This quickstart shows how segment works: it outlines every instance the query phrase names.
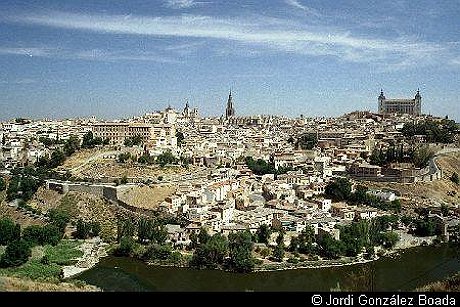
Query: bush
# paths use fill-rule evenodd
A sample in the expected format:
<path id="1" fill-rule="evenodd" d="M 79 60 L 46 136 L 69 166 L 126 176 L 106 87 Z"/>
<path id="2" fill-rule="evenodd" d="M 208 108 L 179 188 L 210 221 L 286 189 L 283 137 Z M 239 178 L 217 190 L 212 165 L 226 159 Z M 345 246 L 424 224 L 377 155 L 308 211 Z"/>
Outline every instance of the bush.
<path id="1" fill-rule="evenodd" d="M 20 226 L 19 224 L 15 224 L 11 219 L 7 218 L 4 218 L 0 219 L 0 245 L 5 245 L 9 244 L 9 243 L 20 239 Z"/>
<path id="2" fill-rule="evenodd" d="M 148 248 L 143 257 L 144 259 L 151 260 L 168 260 L 172 255 L 172 250 L 170 245 L 166 244 L 162 245 L 157 244 L 153 244 L 148 247 Z M 176 257 L 177 255 L 173 256 Z"/>
<path id="3" fill-rule="evenodd" d="M 132 237 L 122 237 L 120 243 L 120 244 L 114 251 L 114 255 L 117 256 L 129 256 L 133 251 L 134 247 L 134 243 L 135 243 Z"/>
<path id="4" fill-rule="evenodd" d="M 0 267 L 14 267 L 19 266 L 27 262 L 31 254 L 31 249 L 29 245 L 26 241 L 22 240 L 17 240 L 19 241 L 14 241 L 8 244 L 4 253 L 0 259 Z"/>
<path id="5" fill-rule="evenodd" d="M 262 265 L 263 264 L 263 260 L 259 259 L 254 259 L 254 264 L 257 265 Z"/>
<path id="6" fill-rule="evenodd" d="M 51 209 L 48 214 L 50 219 L 51 223 L 57 227 L 61 233 L 64 233 L 66 227 L 70 220 L 70 214 L 66 212 L 61 210 L 55 209 Z"/>
<path id="7" fill-rule="evenodd" d="M 300 261 L 298 259 L 294 258 L 290 258 L 286 261 L 289 263 L 296 264 Z"/>
<path id="8" fill-rule="evenodd" d="M 38 245 L 44 245 L 49 244 L 54 246 L 58 244 L 62 238 L 62 234 L 56 225 L 50 224 L 44 225 L 46 226 L 33 225 L 26 227 L 23 232 L 23 239 L 28 242 L 31 246 Z"/>

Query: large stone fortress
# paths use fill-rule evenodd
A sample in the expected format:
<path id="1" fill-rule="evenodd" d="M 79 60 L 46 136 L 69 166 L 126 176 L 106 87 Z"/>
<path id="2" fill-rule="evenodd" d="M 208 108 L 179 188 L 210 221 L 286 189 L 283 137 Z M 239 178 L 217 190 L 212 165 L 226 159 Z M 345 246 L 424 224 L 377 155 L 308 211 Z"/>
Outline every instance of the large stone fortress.
<path id="1" fill-rule="evenodd" d="M 379 114 L 383 115 L 392 113 L 407 114 L 415 116 L 421 115 L 421 95 L 418 89 L 414 99 L 387 99 L 384 94 L 382 89 L 380 95 L 378 98 L 378 108 Z"/>

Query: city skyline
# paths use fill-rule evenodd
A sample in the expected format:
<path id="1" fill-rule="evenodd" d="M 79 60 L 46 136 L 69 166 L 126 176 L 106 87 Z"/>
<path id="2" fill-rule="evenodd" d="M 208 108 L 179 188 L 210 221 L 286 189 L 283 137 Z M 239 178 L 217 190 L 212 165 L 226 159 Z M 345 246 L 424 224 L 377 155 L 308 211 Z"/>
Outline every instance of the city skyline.
<path id="1" fill-rule="evenodd" d="M 203 116 L 219 116 L 225 113 L 228 90 L 231 86 L 237 116 L 264 114 L 316 117 L 332 117 L 356 110 L 377 111 L 377 98 L 381 88 L 389 98 L 412 98 L 419 87 L 423 98 L 422 113 L 460 120 L 457 91 L 459 78 L 460 62 L 458 30 L 460 6 L 452 0 L 434 6 L 428 1 L 421 1 L 415 5 L 408 1 L 386 1 L 382 3 L 362 1 L 340 4 L 330 1 L 305 1 L 295 0 L 265 1 L 261 3 L 177 0 L 151 2 L 131 1 L 127 4 L 98 2 L 88 3 L 76 1 L 71 3 L 43 1 L 39 4 L 24 4 L 7 1 L 0 3 L 0 62 L 1 120 L 19 117 L 44 118 L 60 118 L 96 116 L 100 118 L 122 118 L 164 108 L 169 105 L 181 111 L 187 98 L 191 107 L 197 107 Z"/>

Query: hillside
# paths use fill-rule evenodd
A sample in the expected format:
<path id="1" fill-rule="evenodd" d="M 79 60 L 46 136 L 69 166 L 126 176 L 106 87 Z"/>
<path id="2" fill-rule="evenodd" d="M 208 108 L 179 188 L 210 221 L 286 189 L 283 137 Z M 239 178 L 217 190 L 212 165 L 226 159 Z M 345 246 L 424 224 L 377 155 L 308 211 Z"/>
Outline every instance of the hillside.
<path id="1" fill-rule="evenodd" d="M 453 205 L 458 205 L 460 202 L 460 187 L 452 182 L 450 178 L 453 172 L 460 174 L 460 152 L 451 152 L 453 153 L 443 154 L 437 159 L 437 163 L 443 172 L 443 178 L 432 182 L 424 183 L 407 184 L 397 183 L 384 183 L 368 182 L 369 187 L 381 189 L 383 188 L 395 190 L 401 193 L 402 199 L 402 204 L 409 208 L 420 207 L 431 205 L 438 206 L 442 203 Z"/>

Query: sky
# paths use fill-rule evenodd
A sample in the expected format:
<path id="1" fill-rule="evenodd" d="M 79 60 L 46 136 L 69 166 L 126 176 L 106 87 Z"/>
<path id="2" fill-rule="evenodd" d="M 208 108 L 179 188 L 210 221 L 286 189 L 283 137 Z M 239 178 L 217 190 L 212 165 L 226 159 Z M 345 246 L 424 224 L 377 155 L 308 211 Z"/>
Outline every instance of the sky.
<path id="1" fill-rule="evenodd" d="M 107 119 L 122 118 L 164 109 L 169 105 L 181 111 L 187 99 L 191 107 L 197 107 L 201 116 L 221 116 L 224 112 L 230 87 L 237 115 L 273 114 L 290 116 L 325 117 L 336 116 L 356 110 L 377 111 L 377 98 L 382 88 L 387 98 L 412 98 L 420 88 L 423 113 L 460 120 L 460 1 L 404 0 L 379 1 L 293 0 L 223 1 L 219 0 L 85 1 L 39 1 L 1 0 L 0 8 L 0 120 L 22 117 L 37 118 L 62 118 L 94 116 Z"/>

